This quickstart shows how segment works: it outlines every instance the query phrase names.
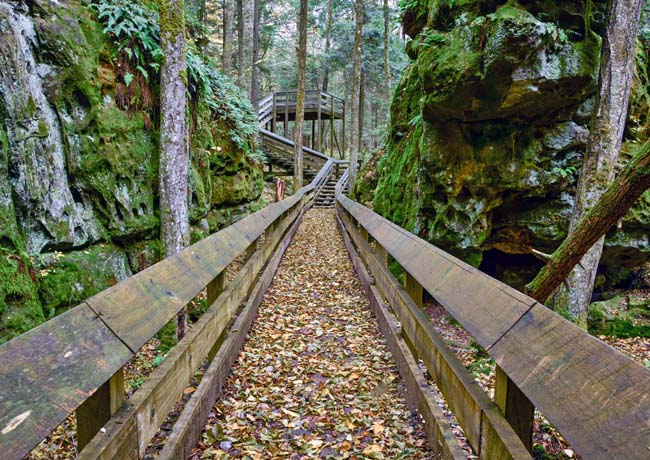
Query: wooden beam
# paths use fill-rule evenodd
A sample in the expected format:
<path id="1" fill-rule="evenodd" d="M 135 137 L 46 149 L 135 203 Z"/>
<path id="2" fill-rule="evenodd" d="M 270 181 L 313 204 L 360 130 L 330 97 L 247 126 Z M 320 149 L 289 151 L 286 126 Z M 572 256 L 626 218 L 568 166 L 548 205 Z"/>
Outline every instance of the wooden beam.
<path id="1" fill-rule="evenodd" d="M 532 443 L 534 416 L 534 406 L 526 396 L 498 365 L 496 371 L 496 379 L 494 400 L 497 405 L 503 414 L 520 438 L 528 450 L 532 451 L 533 441 Z"/>
<path id="2" fill-rule="evenodd" d="M 406 270 L 404 273 L 404 287 L 406 291 L 415 304 L 419 307 L 423 307 L 423 288 L 413 276 Z"/>
<path id="3" fill-rule="evenodd" d="M 118 410 L 122 405 L 125 399 L 124 377 L 123 368 L 120 368 L 116 373 L 76 410 L 77 428 L 77 446 L 78 450 L 83 449 Z"/>
<path id="4" fill-rule="evenodd" d="M 384 247 L 378 242 L 375 242 L 375 251 L 377 258 L 384 267 L 388 267 L 388 254 Z"/>
<path id="5" fill-rule="evenodd" d="M 468 371 L 434 328 L 427 316 L 386 268 L 382 266 L 368 243 L 364 240 L 344 209 L 338 208 L 339 215 L 364 262 L 374 277 L 375 284 L 393 310 L 401 325 L 403 336 L 409 346 L 422 360 L 463 429 L 468 442 L 479 455 L 479 460 L 510 460 L 514 459 L 531 460 L 530 454 L 510 425 L 494 403 L 476 383 Z"/>

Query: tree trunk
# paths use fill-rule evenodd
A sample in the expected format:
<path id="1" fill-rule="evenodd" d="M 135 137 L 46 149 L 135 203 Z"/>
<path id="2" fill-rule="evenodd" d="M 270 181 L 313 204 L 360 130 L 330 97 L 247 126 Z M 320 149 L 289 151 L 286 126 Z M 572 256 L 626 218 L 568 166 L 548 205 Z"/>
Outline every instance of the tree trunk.
<path id="1" fill-rule="evenodd" d="M 527 287 L 528 294 L 543 304 L 551 293 L 562 283 L 591 247 L 603 238 L 606 233 L 624 217 L 635 202 L 650 186 L 650 140 L 639 149 L 623 171 L 582 218 L 532 282 Z"/>
<path id="2" fill-rule="evenodd" d="M 622 142 L 634 72 L 635 43 L 642 4 L 644 0 L 610 0 L 601 56 L 599 88 L 589 139 L 576 194 L 575 205 L 570 226 L 571 233 L 585 214 L 596 202 L 613 179 Z M 570 291 L 558 292 L 553 303 L 556 308 L 566 308 L 579 324 L 585 325 L 597 270 L 604 245 L 604 237 L 595 243 L 583 257 L 580 266 L 576 266 L 569 278 Z"/>
<path id="3" fill-rule="evenodd" d="M 330 68 L 329 61 L 329 56 L 331 48 L 331 36 L 333 24 L 333 20 L 334 0 L 328 0 L 327 11 L 326 37 L 325 42 L 325 52 L 324 50 L 325 60 L 326 60 L 323 66 L 322 91 L 327 92 L 329 87 Z"/>
<path id="4" fill-rule="evenodd" d="M 294 165 L 294 192 L 300 189 L 303 185 L 303 130 L 306 71 L 307 37 L 308 0 L 300 0 L 300 7 L 298 17 L 299 43 L 297 55 L 298 67 L 298 82 L 296 112 L 294 131 L 294 145 L 295 149 L 294 154 L 295 158 Z"/>
<path id="5" fill-rule="evenodd" d="M 186 83 L 184 77 L 186 70 L 186 54 L 184 4 L 184 0 L 159 0 L 161 43 L 164 55 L 164 61 L 161 71 L 161 80 L 160 175 L 160 215 L 161 239 L 165 255 L 168 257 L 182 250 L 189 242 L 188 191 L 188 173 L 189 157 L 186 140 Z M 186 317 L 184 309 L 177 317 L 177 334 L 180 339 L 186 331 Z"/>
<path id="6" fill-rule="evenodd" d="M 260 24 L 261 18 L 262 0 L 254 0 L 253 15 L 252 50 L 251 84 L 251 88 L 250 99 L 256 114 L 259 109 L 259 87 L 260 83 L 259 78 L 259 68 L 258 64 L 260 44 L 259 39 Z"/>
<path id="7" fill-rule="evenodd" d="M 253 38 L 254 12 L 255 0 L 244 0 L 242 4 L 242 22 L 243 26 L 242 37 L 242 73 L 241 88 L 251 97 L 252 65 L 253 67 Z"/>
<path id="8" fill-rule="evenodd" d="M 237 24 L 238 42 L 237 65 L 237 78 L 238 86 L 243 89 L 244 87 L 244 30 L 245 24 L 244 17 L 243 0 L 237 0 L 236 4 L 237 8 Z"/>
<path id="9" fill-rule="evenodd" d="M 234 5 L 233 0 L 223 0 L 223 33 L 224 41 L 223 46 L 222 65 L 223 73 L 228 76 L 232 76 L 233 39 Z"/>
<path id="10" fill-rule="evenodd" d="M 351 185 L 349 189 L 352 189 L 356 180 L 358 169 L 358 165 L 360 138 L 360 129 L 359 119 L 360 107 L 361 85 L 361 59 L 362 37 L 364 6 L 363 8 L 363 0 L 355 0 L 355 34 L 353 75 L 352 84 L 351 119 L 351 131 L 350 146 L 351 150 L 350 161 L 350 174 L 349 180 Z"/>
<path id="11" fill-rule="evenodd" d="M 384 73 L 385 93 L 387 102 L 390 99 L 392 87 L 392 78 L 390 66 L 390 26 L 391 22 L 389 0 L 384 0 L 383 4 L 384 24 Z"/>
<path id="12" fill-rule="evenodd" d="M 358 124 L 358 151 L 360 155 L 363 150 L 364 125 L 365 117 L 366 100 L 365 85 L 365 74 L 362 68 L 361 73 L 359 96 Z"/>

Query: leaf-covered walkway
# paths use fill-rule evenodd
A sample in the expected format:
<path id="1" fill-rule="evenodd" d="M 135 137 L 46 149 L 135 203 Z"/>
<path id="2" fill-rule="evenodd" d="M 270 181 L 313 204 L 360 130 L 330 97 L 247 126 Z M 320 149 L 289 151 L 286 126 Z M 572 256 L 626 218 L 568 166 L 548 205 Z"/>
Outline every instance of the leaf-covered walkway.
<path id="1" fill-rule="evenodd" d="M 220 398 L 211 415 L 194 458 L 234 458 L 341 459 L 348 458 L 425 459 L 432 458 L 418 420 L 407 409 L 400 394 L 400 378 L 373 316 L 339 234 L 333 210 L 313 210 L 308 212 L 284 258 L 260 309 L 260 313 Z"/>

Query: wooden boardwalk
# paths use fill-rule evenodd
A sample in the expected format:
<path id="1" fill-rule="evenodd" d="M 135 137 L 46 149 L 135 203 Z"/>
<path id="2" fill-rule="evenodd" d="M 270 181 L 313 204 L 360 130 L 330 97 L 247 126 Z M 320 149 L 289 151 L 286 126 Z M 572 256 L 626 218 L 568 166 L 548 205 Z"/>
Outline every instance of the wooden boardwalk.
<path id="1" fill-rule="evenodd" d="M 344 454 L 363 457 L 381 454 L 384 458 L 425 459 L 434 458 L 428 448 L 423 430 L 412 416 L 397 388 L 402 384 L 395 364 L 383 338 L 337 228 L 334 210 L 315 209 L 307 212 L 260 307 L 259 315 L 227 382 L 205 430 L 219 433 L 215 442 L 205 444 L 193 455 L 216 458 L 227 453 L 231 459 L 257 455 L 261 458 L 288 458 L 298 452 L 310 458 L 336 458 Z"/>
<path id="2" fill-rule="evenodd" d="M 315 392 L 311 396 L 339 399 L 338 387 L 327 388 L 330 375 L 311 361 L 320 355 L 314 350 L 274 382 L 266 380 L 275 370 L 274 358 L 248 356 L 260 345 L 265 355 L 281 353 L 284 333 L 296 338 L 298 348 L 325 343 L 326 333 L 343 343 L 331 351 L 338 367 L 345 366 L 345 351 L 368 357 L 376 350 L 387 356 L 361 302 L 347 305 L 353 313 L 319 303 L 321 299 L 360 298 L 357 281 L 350 281 L 349 267 L 342 273 L 328 272 L 322 249 L 337 243 L 336 260 L 345 256 L 337 240 L 344 244 L 405 387 L 405 405 L 418 410 L 432 455 L 449 460 L 465 459 L 448 418 L 441 410 L 426 377 L 431 377 L 460 426 L 476 459 L 487 460 L 531 460 L 532 410 L 539 409 L 582 457 L 591 460 L 648 460 L 650 456 L 650 371 L 530 298 L 488 276 L 390 222 L 345 195 L 347 163 L 305 147 L 306 164 L 313 171 L 313 181 L 282 202 L 275 203 L 147 269 L 0 347 L 0 451 L 4 460 L 19 460 L 73 412 L 77 415 L 79 459 L 140 459 L 199 368 L 202 380 L 182 409 L 157 459 L 172 460 L 190 458 L 223 387 L 235 388 L 237 379 L 246 385 L 240 370 L 226 383 L 278 267 L 305 215 L 317 204 L 330 203 L 331 184 L 337 180 L 334 206 L 341 237 L 333 236 L 332 220 L 323 228 L 330 236 L 321 241 L 311 226 L 312 213 L 285 261 L 293 270 L 282 269 L 278 279 L 291 286 L 277 311 L 268 303 L 263 314 L 275 314 L 253 330 L 259 343 L 250 342 L 240 364 L 252 358 L 258 373 L 245 378 L 262 380 L 267 388 L 295 386 L 298 376 Z M 209 308 L 130 399 L 125 400 L 123 367 L 189 302 L 205 292 Z M 443 306 L 497 363 L 494 401 L 479 386 L 436 331 L 421 307 L 426 294 Z M 348 375 L 360 375 L 357 383 L 339 389 L 355 401 L 380 383 L 379 372 L 393 377 L 389 359 L 368 363 L 351 361 Z M 369 458 L 394 457 L 388 445 L 379 443 L 378 422 L 371 416 L 361 430 L 373 429 L 360 455 Z M 343 448 L 338 436 L 320 433 L 304 440 L 306 448 Z M 286 157 L 294 144 L 276 133 L 262 130 L 268 150 L 276 149 Z M 312 406 L 285 404 L 289 423 L 297 424 Z M 390 433 L 398 433 L 409 423 L 390 383 L 388 389 L 400 415 Z M 354 351 L 352 336 L 355 326 L 366 345 Z M 226 269 L 242 262 L 234 279 L 226 280 Z M 294 322 L 302 312 L 306 321 L 297 335 Z M 346 405 L 329 407 L 333 420 Z M 392 269 L 401 271 L 401 283 L 387 267 L 390 260 Z M 413 457 L 429 455 L 425 450 L 413 450 Z M 233 417 L 222 400 L 223 417 Z M 305 308 L 305 295 L 318 296 Z M 276 321 L 279 332 L 269 327 L 268 321 Z"/>

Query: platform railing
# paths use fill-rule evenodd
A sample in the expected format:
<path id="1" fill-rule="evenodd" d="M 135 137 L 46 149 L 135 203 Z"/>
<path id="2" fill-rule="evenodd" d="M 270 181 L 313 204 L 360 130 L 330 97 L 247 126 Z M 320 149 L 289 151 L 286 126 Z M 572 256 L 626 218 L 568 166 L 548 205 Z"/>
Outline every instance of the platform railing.
<path id="1" fill-rule="evenodd" d="M 469 443 L 479 458 L 487 460 L 530 459 L 533 409 L 537 408 L 566 439 L 582 458 L 592 460 L 647 460 L 650 456 L 650 371 L 531 298 L 496 280 L 403 229 L 343 194 L 342 188 L 347 176 L 342 176 L 337 187 L 337 214 L 353 260 L 372 302 L 380 307 L 385 304 L 391 311 L 386 323 L 397 322 L 399 333 L 423 363 L 459 422 Z M 425 291 L 462 325 L 496 362 L 497 368 L 494 401 L 481 389 L 435 329 L 422 307 Z M 415 404 L 427 418 L 427 431 L 434 440 L 433 445 L 444 459 L 466 458 L 457 449 L 456 439 L 443 436 L 447 419 L 436 414 L 435 405 L 416 387 Z M 404 270 L 404 286 L 399 283 L 387 268 L 389 257 Z"/>

